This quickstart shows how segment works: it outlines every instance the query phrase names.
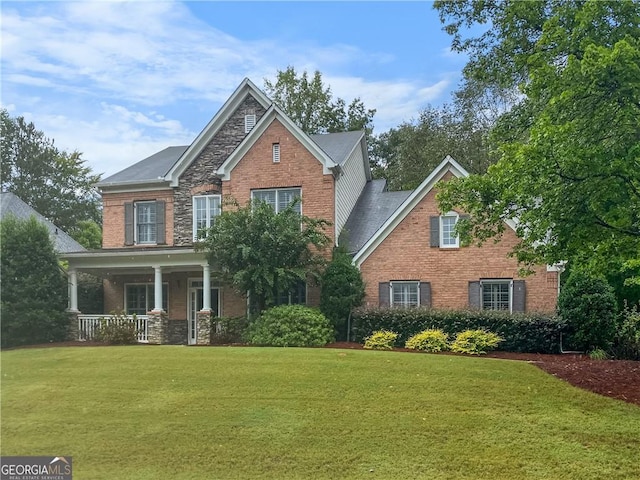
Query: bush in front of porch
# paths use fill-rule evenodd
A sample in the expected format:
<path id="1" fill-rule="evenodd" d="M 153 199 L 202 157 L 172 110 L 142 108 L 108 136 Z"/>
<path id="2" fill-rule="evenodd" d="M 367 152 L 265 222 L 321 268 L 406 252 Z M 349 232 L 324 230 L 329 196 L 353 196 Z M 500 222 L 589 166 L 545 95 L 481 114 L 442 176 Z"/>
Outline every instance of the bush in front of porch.
<path id="1" fill-rule="evenodd" d="M 334 331 L 330 322 L 321 312 L 315 309 L 298 305 L 284 305 L 269 309 L 262 313 L 260 317 L 249 326 L 248 334 L 249 342 L 255 345 L 290 347 L 305 347 L 323 346 L 335 340 Z"/>

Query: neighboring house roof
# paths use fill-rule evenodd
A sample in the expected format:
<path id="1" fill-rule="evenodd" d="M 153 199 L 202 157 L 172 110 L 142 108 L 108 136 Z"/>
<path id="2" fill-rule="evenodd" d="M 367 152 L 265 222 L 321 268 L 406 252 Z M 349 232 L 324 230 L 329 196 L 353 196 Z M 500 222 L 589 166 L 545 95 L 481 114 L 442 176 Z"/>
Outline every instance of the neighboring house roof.
<path id="1" fill-rule="evenodd" d="M 340 235 L 339 244 L 348 246 L 349 253 L 354 253 L 361 249 L 366 243 L 407 198 L 413 192 L 409 191 L 386 191 L 386 180 L 380 179 L 368 182 L 349 217 Z"/>
<path id="2" fill-rule="evenodd" d="M 368 257 L 400 223 L 419 203 L 449 171 L 456 177 L 465 177 L 469 175 L 467 171 L 451 157 L 447 156 L 416 189 L 408 193 L 407 197 L 403 200 L 396 210 L 383 222 L 360 248 L 354 256 L 354 263 L 359 267 Z M 377 201 L 383 201 L 383 196 L 377 196 Z M 348 225 L 351 220 L 351 216 L 347 223 Z M 368 213 L 360 213 L 365 215 Z"/>
<path id="3" fill-rule="evenodd" d="M 18 219 L 22 220 L 26 220 L 35 215 L 37 220 L 45 225 L 49 231 L 50 237 L 54 244 L 55 250 L 60 253 L 64 253 L 86 251 L 86 249 L 65 232 L 44 217 L 14 194 L 10 192 L 0 192 L 0 220 L 11 214 Z"/>
<path id="4" fill-rule="evenodd" d="M 170 146 L 130 166 L 119 172 L 104 179 L 97 183 L 97 187 L 103 187 L 117 185 L 159 182 L 165 182 L 165 177 L 174 165 L 190 146 Z"/>

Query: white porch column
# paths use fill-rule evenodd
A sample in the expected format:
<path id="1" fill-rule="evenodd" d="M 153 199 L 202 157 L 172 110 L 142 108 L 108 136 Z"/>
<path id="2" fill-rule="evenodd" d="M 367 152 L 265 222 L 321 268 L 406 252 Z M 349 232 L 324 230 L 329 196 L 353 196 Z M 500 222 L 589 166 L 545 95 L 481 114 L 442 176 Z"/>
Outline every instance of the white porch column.
<path id="1" fill-rule="evenodd" d="M 162 268 L 159 266 L 154 266 L 155 275 L 154 288 L 154 307 L 153 312 L 159 312 L 163 310 L 162 305 L 163 307 L 162 288 Z"/>
<path id="2" fill-rule="evenodd" d="M 69 295 L 69 311 L 74 312 L 78 312 L 78 292 L 77 271 L 74 269 L 70 269 L 68 273 L 69 275 L 69 284 L 70 288 Z"/>
<path id="3" fill-rule="evenodd" d="M 203 306 L 202 311 L 211 312 L 211 292 L 210 271 L 210 267 L 208 263 L 203 266 Z"/>

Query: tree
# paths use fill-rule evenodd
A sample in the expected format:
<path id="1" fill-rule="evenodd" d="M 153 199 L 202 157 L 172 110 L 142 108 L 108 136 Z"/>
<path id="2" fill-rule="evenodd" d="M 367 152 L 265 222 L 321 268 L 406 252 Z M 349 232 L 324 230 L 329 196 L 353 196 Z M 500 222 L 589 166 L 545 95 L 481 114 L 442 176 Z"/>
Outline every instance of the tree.
<path id="1" fill-rule="evenodd" d="M 606 271 L 609 256 L 614 255 L 622 266 L 640 255 L 640 3 L 628 1 L 561 1 L 511 2 L 470 0 L 465 2 L 439 1 L 435 5 L 453 38 L 453 49 L 468 54 L 470 59 L 464 71 L 465 77 L 488 87 L 519 88 L 522 96 L 518 103 L 500 117 L 492 132 L 501 159 L 483 176 L 475 175 L 443 184 L 439 200 L 444 212 L 458 205 L 471 214 L 471 219 L 460 223 L 462 235 L 472 235 L 481 242 L 504 232 L 506 219 L 515 219 L 520 242 L 513 252 L 523 264 L 590 259 L 592 273 Z M 463 38 L 464 27 L 488 23 L 492 26 L 480 35 Z"/>
<path id="2" fill-rule="evenodd" d="M 332 260 L 322 274 L 321 283 L 320 310 L 332 323 L 338 334 L 339 339 L 348 339 L 348 320 L 352 309 L 361 305 L 365 295 L 363 282 L 360 270 L 353 264 L 352 257 L 343 250 L 338 248 L 334 251 Z"/>
<path id="3" fill-rule="evenodd" d="M 92 220 L 79 220 L 77 224 L 68 231 L 69 235 L 71 236 L 84 247 L 90 250 L 100 249 L 102 245 L 102 230 L 99 224 Z"/>
<path id="4" fill-rule="evenodd" d="M 389 190 L 408 190 L 416 188 L 438 164 L 449 154 L 472 173 L 484 173 L 493 160 L 489 152 L 488 138 L 489 128 L 484 124 L 478 124 L 470 117 L 463 116 L 459 110 L 448 105 L 438 108 L 430 106 L 421 111 L 418 122 L 406 122 L 376 137 L 373 141 L 370 158 L 374 166 L 374 175 L 387 178 Z"/>
<path id="5" fill-rule="evenodd" d="M 2 347 L 41 343 L 66 340 L 69 319 L 65 311 L 67 304 L 67 280 L 58 262 L 47 228 L 32 217 L 28 220 L 18 220 L 10 215 L 0 222 L 2 295 L 1 302 L 1 333 Z"/>
<path id="6" fill-rule="evenodd" d="M 354 98 L 347 108 L 345 100 L 338 98 L 334 102 L 330 87 L 325 87 L 322 81 L 322 74 L 316 70 L 311 80 L 305 70 L 299 77 L 293 66 L 289 66 L 285 71 L 278 71 L 276 81 L 272 82 L 266 79 L 264 81 L 266 91 L 273 100 L 305 133 L 312 134 L 364 130 L 367 135 L 371 135 L 373 128 L 373 118 L 375 114 L 375 109 L 367 109 L 359 98 Z"/>
<path id="7" fill-rule="evenodd" d="M 81 220 L 92 220 L 100 225 L 101 219 L 99 198 L 94 186 L 100 179 L 100 174 L 95 176 L 77 151 L 70 153 L 56 149 L 53 141 L 45 137 L 44 133 L 36 129 L 33 123 L 27 123 L 23 117 L 12 118 L 5 109 L 0 109 L 1 156 L 0 171 L 2 190 L 12 192 L 56 225 L 66 231 L 71 231 Z"/>
<path id="8" fill-rule="evenodd" d="M 244 206 L 239 206 L 223 211 L 202 241 L 197 245 L 197 250 L 205 252 L 211 265 L 242 294 L 249 292 L 252 302 L 256 307 L 258 313 L 275 304 L 280 294 L 291 290 L 298 282 L 317 278 L 326 261 L 322 251 L 330 241 L 323 229 L 330 225 L 327 221 L 302 216 L 295 210 L 295 201 L 277 214 L 267 202 L 255 201 Z M 234 206 L 233 202 L 228 202 L 228 206 Z"/>

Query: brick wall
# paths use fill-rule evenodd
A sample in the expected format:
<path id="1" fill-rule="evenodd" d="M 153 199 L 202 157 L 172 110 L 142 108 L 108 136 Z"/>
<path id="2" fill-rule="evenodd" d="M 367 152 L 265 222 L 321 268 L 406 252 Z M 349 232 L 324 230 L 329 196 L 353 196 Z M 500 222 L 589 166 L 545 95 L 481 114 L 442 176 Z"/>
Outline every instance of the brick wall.
<path id="1" fill-rule="evenodd" d="M 431 282 L 432 304 L 433 308 L 466 308 L 468 304 L 468 282 L 486 278 L 519 278 L 516 259 L 508 257 L 508 253 L 517 242 L 517 237 L 509 227 L 497 245 L 491 239 L 480 248 L 474 246 L 449 249 L 430 247 L 430 217 L 439 215 L 433 189 L 362 264 L 361 270 L 366 286 L 365 302 L 369 305 L 379 305 L 378 283 L 392 280 L 416 280 Z M 546 271 L 546 265 L 536 269 L 536 274 L 524 277 L 526 284 L 526 311 L 551 311 L 555 309 L 557 292 L 557 273 Z"/>
<path id="2" fill-rule="evenodd" d="M 333 223 L 334 217 L 335 185 L 333 175 L 323 173 L 323 166 L 278 120 L 274 120 L 232 171 L 229 181 L 222 181 L 222 190 L 224 195 L 230 195 L 243 205 L 251 199 L 251 189 L 271 188 L 300 187 L 302 198 L 302 211 L 304 215 L 315 218 L 321 218 Z M 272 163 L 272 146 L 275 142 L 280 144 L 280 163 Z M 334 241 L 333 227 L 326 228 L 326 234 Z"/>
<path id="3" fill-rule="evenodd" d="M 166 244 L 162 246 L 173 246 L 174 206 L 174 198 L 172 189 L 160 190 L 138 192 L 114 193 L 102 193 L 103 207 L 103 239 L 102 243 L 104 249 L 125 247 L 124 203 L 128 202 L 160 200 L 165 201 Z M 130 248 L 136 248 L 135 245 Z M 150 245 L 144 245 L 146 248 Z"/>

